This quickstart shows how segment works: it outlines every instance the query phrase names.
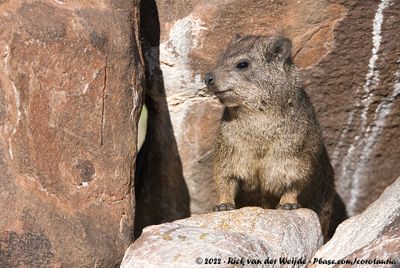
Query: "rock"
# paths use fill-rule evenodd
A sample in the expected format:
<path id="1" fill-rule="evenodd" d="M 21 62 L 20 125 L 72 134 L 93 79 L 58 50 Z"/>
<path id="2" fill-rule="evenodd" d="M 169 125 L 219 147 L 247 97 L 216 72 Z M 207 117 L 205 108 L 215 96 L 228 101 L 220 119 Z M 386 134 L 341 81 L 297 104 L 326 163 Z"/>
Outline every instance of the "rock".
<path id="1" fill-rule="evenodd" d="M 391 141 L 400 139 L 400 132 L 396 130 L 400 125 L 400 102 L 395 100 L 400 92 L 399 46 L 400 37 L 397 33 L 400 23 L 400 2 L 392 0 L 370 1 L 314 1 L 310 0 L 296 1 L 277 0 L 273 1 L 229 0 L 218 1 L 171 0 L 142 1 L 142 15 L 145 49 L 153 99 L 156 92 L 164 92 L 170 119 L 162 128 L 172 128 L 174 135 L 168 143 L 176 143 L 179 155 L 172 164 L 180 160 L 182 171 L 191 199 L 191 212 L 195 214 L 209 212 L 215 200 L 215 190 L 210 169 L 212 165 L 213 141 L 218 130 L 218 122 L 221 116 L 221 109 L 215 99 L 202 95 L 202 74 L 212 66 L 231 38 L 238 33 L 245 34 L 281 34 L 290 37 L 294 42 L 293 54 L 295 62 L 303 72 L 306 88 L 315 106 L 324 135 L 325 141 L 335 169 L 338 192 L 346 205 L 348 214 L 353 215 L 362 211 L 381 194 L 384 189 L 394 181 L 399 172 L 396 164 L 400 162 L 400 146 L 392 146 Z"/>
<path id="2" fill-rule="evenodd" d="M 135 219 L 135 238 L 140 235 L 143 227 L 164 222 L 172 221 L 190 216 L 190 200 L 188 187 L 183 174 L 181 157 L 178 151 L 178 147 L 174 132 L 178 130 L 172 126 L 170 113 L 171 107 L 167 102 L 167 95 L 162 72 L 160 66 L 160 25 L 158 20 L 157 7 L 155 1 L 141 1 L 141 29 L 146 66 L 146 105 L 148 109 L 148 121 L 146 139 L 138 157 L 135 179 L 135 189 L 137 204 Z M 194 138 L 198 137 L 197 128 L 192 131 Z M 197 146 L 194 140 L 192 146 Z M 203 201 L 209 198 L 208 194 Z M 206 150 L 211 150 L 209 145 Z"/>
<path id="3" fill-rule="evenodd" d="M 400 264 L 400 198 L 399 194 L 400 190 L 400 177 L 395 182 L 384 191 L 380 198 L 370 205 L 364 212 L 345 221 L 338 227 L 335 234 L 331 240 L 317 251 L 313 259 L 330 260 L 337 260 L 341 259 L 352 260 L 356 258 L 360 260 L 397 260 L 397 264 Z"/>
<path id="4" fill-rule="evenodd" d="M 138 125 L 138 133 L 137 151 L 140 151 L 141 147 L 142 147 L 145 140 L 147 129 L 147 120 L 148 114 L 147 107 L 144 105 L 143 105 L 139 120 Z"/>
<path id="5" fill-rule="evenodd" d="M 134 169 L 136 149 L 136 126 L 142 101 L 143 68 L 138 45 L 138 1 L 116 1 L 112 3 L 100 1 L 0 1 L 0 208 L 0 267 L 114 267 L 119 264 L 125 250 L 132 241 L 134 204 L 131 193 L 131 175 Z"/>
<path id="6" fill-rule="evenodd" d="M 186 219 L 145 228 L 142 235 L 127 249 L 120 268 L 145 267 L 200 267 L 207 266 L 206 261 L 215 262 L 210 264 L 219 264 L 218 267 L 233 267 L 232 262 L 242 260 L 247 264 L 247 260 L 271 261 L 276 260 L 277 264 L 267 267 L 283 267 L 279 262 L 279 258 L 285 258 L 301 262 L 310 258 L 321 244 L 323 240 L 317 215 L 313 211 L 306 209 L 301 209 L 293 211 L 269 210 L 253 207 L 248 207 L 237 210 L 199 215 Z M 301 263 L 298 267 L 305 267 Z"/>
<path id="7" fill-rule="evenodd" d="M 331 50 L 321 61 L 311 68 L 304 70 L 308 90 L 315 104 L 335 171 L 338 192 L 345 203 L 350 216 L 360 213 L 379 197 L 383 190 L 392 183 L 399 176 L 400 146 L 394 146 L 392 141 L 400 139 L 400 133 L 397 129 L 400 125 L 400 102 L 395 100 L 400 92 L 400 68 L 397 62 L 400 57 L 400 50 L 397 44 L 400 42 L 400 35 L 393 38 L 396 28 L 400 27 L 400 2 L 391 0 L 383 0 L 375 2 L 342 1 L 346 11 L 346 15 L 337 25 L 334 32 L 334 44 Z"/>

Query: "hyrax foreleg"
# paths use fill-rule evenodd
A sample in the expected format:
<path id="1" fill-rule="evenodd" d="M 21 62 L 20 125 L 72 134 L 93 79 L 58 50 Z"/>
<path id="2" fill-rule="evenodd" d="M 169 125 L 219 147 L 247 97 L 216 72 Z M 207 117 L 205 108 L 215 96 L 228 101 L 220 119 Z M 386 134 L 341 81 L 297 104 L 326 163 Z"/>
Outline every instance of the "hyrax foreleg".
<path id="1" fill-rule="evenodd" d="M 298 202 L 298 197 L 299 193 L 298 191 L 293 189 L 289 189 L 283 193 L 280 199 L 279 203 L 277 207 L 278 209 L 291 210 L 301 208 L 301 206 Z"/>
<path id="2" fill-rule="evenodd" d="M 214 206 L 213 210 L 216 211 L 224 211 L 233 210 L 236 208 L 234 199 L 238 188 L 238 181 L 233 178 L 226 176 L 219 176 L 215 178 L 218 192 L 219 192 L 219 200 L 218 205 Z"/>

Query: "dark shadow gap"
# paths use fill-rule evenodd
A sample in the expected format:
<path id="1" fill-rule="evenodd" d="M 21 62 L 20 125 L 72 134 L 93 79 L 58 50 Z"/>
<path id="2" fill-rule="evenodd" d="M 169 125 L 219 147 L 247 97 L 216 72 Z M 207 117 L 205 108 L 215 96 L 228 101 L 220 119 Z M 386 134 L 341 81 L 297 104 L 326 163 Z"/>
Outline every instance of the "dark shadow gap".
<path id="1" fill-rule="evenodd" d="M 340 224 L 347 219 L 348 219 L 348 217 L 345 204 L 342 199 L 336 191 L 335 192 L 335 193 L 333 201 L 333 212 L 331 216 L 330 222 L 329 237 L 333 237 L 334 234 L 339 224 Z"/>
<path id="2" fill-rule="evenodd" d="M 135 191 L 136 201 L 134 235 L 135 239 L 139 237 L 144 227 L 151 225 L 172 221 L 190 216 L 190 202 L 189 193 L 182 172 L 182 167 L 170 118 L 159 58 L 160 28 L 157 6 L 155 0 L 143 0 L 141 4 L 141 37 L 143 52 L 145 59 L 146 85 L 146 94 L 145 101 L 148 111 L 147 132 L 145 141 L 137 157 L 135 180 Z"/>

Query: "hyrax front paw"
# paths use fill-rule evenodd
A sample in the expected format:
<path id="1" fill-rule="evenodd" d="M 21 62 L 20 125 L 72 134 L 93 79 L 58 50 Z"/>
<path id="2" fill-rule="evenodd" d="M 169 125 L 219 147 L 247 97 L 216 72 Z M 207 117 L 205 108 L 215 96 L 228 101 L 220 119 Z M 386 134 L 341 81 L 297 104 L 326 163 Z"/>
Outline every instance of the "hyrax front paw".
<path id="1" fill-rule="evenodd" d="M 221 211 L 225 211 L 234 210 L 235 208 L 234 204 L 230 203 L 224 203 L 214 206 L 213 210 L 214 212 Z"/>
<path id="2" fill-rule="evenodd" d="M 277 207 L 277 209 L 289 210 L 293 210 L 296 209 L 301 208 L 301 205 L 297 203 L 287 203 L 283 204 L 279 204 Z"/>

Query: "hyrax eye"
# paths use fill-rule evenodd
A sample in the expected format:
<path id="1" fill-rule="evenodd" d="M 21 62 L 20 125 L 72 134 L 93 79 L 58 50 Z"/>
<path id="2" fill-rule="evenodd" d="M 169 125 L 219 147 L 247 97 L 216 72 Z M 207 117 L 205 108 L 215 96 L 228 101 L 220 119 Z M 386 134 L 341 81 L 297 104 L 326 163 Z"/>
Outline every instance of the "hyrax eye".
<path id="1" fill-rule="evenodd" d="M 236 69 L 238 69 L 243 70 L 249 67 L 249 62 L 244 60 L 242 62 L 241 60 L 238 64 L 237 62 Z"/>

